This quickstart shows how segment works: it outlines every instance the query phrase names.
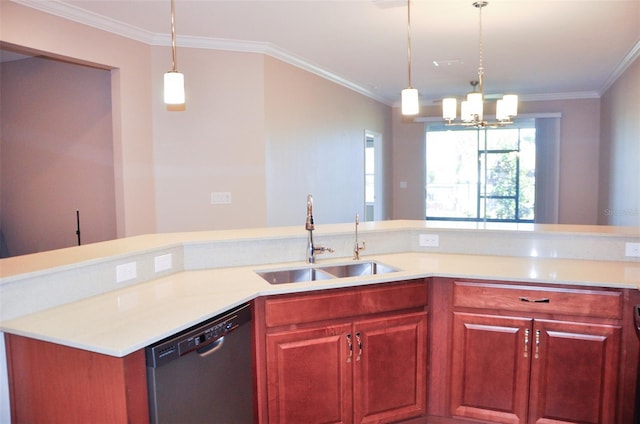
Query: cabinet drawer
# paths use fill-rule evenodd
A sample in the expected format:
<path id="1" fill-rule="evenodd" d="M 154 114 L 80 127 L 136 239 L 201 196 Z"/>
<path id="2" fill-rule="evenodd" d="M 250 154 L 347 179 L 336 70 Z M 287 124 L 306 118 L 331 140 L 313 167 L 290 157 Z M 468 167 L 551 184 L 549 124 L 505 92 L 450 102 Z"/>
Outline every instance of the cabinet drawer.
<path id="1" fill-rule="evenodd" d="M 273 327 L 284 325 L 306 323 L 332 319 L 349 317 L 407 309 L 424 307 L 427 303 L 427 284 L 423 279 L 408 283 L 391 283 L 372 286 L 324 291 L 310 294 L 282 295 L 267 299 L 265 303 L 265 318 L 267 327 Z"/>
<path id="2" fill-rule="evenodd" d="M 467 282 L 454 282 L 453 301 L 454 307 L 461 307 L 536 312 L 555 314 L 564 314 L 602 318 L 621 319 L 622 307 L 622 293 L 618 291 L 610 291 L 516 285 Z"/>

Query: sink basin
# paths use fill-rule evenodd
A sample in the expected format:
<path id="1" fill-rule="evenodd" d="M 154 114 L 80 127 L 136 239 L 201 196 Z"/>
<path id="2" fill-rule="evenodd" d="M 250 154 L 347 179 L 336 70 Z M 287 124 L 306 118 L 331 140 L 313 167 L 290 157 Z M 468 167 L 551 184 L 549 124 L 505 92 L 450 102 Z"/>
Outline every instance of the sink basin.
<path id="1" fill-rule="evenodd" d="M 307 282 L 337 278 L 341 278 L 362 276 L 366 276 L 396 272 L 398 269 L 373 261 L 369 261 L 316 267 L 309 267 L 280 270 L 266 271 L 255 271 L 258 275 L 271 284 L 283 284 L 290 283 Z"/>
<path id="2" fill-rule="evenodd" d="M 271 284 L 281 284 L 303 282 L 308 282 L 320 280 L 325 280 L 335 278 L 334 276 L 316 268 L 307 267 L 307 268 L 267 271 L 257 271 L 258 275 Z"/>
<path id="3" fill-rule="evenodd" d="M 375 275 L 393 272 L 397 272 L 397 269 L 374 261 L 362 262 L 331 266 L 327 266 L 320 268 L 321 270 L 339 278 Z"/>

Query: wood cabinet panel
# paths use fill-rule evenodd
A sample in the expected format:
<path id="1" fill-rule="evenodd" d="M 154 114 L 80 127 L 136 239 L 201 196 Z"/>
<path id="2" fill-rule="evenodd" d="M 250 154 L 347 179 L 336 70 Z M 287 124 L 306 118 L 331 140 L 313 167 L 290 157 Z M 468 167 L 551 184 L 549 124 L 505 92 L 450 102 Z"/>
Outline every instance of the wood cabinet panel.
<path id="1" fill-rule="evenodd" d="M 534 343 L 532 357 L 530 409 L 529 423 L 543 424 L 574 423 L 614 423 L 616 416 L 616 393 L 618 378 L 618 361 L 620 346 L 621 328 L 616 326 L 562 322 L 546 320 L 534 320 Z"/>
<path id="2" fill-rule="evenodd" d="M 396 421 L 400 419 L 422 415 L 426 412 L 427 319 L 426 313 L 405 314 L 396 318 L 361 321 L 354 323 L 354 332 L 356 336 L 354 368 L 355 393 L 354 410 L 356 423 L 375 423 Z"/>
<path id="3" fill-rule="evenodd" d="M 329 290 L 305 295 L 285 295 L 268 298 L 265 302 L 265 320 L 267 327 L 273 327 L 292 324 L 310 323 L 319 321 L 344 318 L 422 307 L 427 304 L 427 286 L 423 280 L 415 282 L 399 284 L 384 284 L 348 289 Z"/>
<path id="4" fill-rule="evenodd" d="M 532 320 L 526 318 L 506 317 L 461 313 L 453 313 L 453 352 L 451 378 L 451 415 L 503 423 L 525 423 L 527 418 L 527 412 L 529 377 L 529 354 L 525 339 L 527 330 L 530 331 Z"/>
<path id="5" fill-rule="evenodd" d="M 462 307 L 507 310 L 522 312 L 531 312 L 557 314 L 566 314 L 576 316 L 587 316 L 597 318 L 621 319 L 623 297 L 621 291 L 614 291 L 544 287 L 509 284 L 498 284 L 455 281 L 454 286 L 454 307 Z"/>
<path id="6" fill-rule="evenodd" d="M 266 335 L 267 373 L 267 389 L 269 396 L 269 422 L 284 424 L 317 423 L 352 423 L 352 353 L 347 342 L 347 336 L 351 331 L 351 324 L 342 324 L 304 330 L 288 331 Z"/>
<path id="7" fill-rule="evenodd" d="M 140 350 L 122 358 L 113 357 L 14 335 L 5 334 L 10 381 L 11 413 L 13 422 L 30 423 L 56 422 L 61 423 L 83 423 L 94 422 L 97 418 L 106 423 L 148 423 L 149 419 L 144 350 Z"/>

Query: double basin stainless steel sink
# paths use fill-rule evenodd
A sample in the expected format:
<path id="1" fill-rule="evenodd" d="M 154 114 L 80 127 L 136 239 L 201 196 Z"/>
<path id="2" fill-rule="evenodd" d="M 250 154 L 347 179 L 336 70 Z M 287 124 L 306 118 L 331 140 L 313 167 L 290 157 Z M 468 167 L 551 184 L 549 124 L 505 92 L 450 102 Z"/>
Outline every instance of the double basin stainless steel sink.
<path id="1" fill-rule="evenodd" d="M 367 276 L 397 272 L 398 270 L 387 265 L 374 261 L 367 261 L 344 264 L 319 266 L 308 266 L 296 268 L 277 270 L 255 271 L 258 275 L 271 284 L 283 284 L 290 283 L 307 282 L 340 278 L 363 276 Z"/>

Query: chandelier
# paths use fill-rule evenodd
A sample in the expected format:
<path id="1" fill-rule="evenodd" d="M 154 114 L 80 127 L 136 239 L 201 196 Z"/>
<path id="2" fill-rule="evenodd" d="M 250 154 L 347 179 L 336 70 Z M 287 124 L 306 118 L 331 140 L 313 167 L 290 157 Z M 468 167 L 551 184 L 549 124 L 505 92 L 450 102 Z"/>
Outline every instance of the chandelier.
<path id="1" fill-rule="evenodd" d="M 467 94 L 466 99 L 461 102 L 461 108 L 460 121 L 456 121 L 457 107 L 457 100 L 455 97 L 443 98 L 442 105 L 443 119 L 447 125 L 454 125 L 471 126 L 482 128 L 487 126 L 494 127 L 504 126 L 513 123 L 513 118 L 517 115 L 518 99 L 517 95 L 506 95 L 496 103 L 496 118 L 495 122 L 488 122 L 483 119 L 483 105 L 484 101 L 483 84 L 484 71 L 483 62 L 482 21 L 482 9 L 489 4 L 487 1 L 477 1 L 472 4 L 479 10 L 479 56 L 478 79 L 470 82 L 473 88 L 471 92 Z"/>

